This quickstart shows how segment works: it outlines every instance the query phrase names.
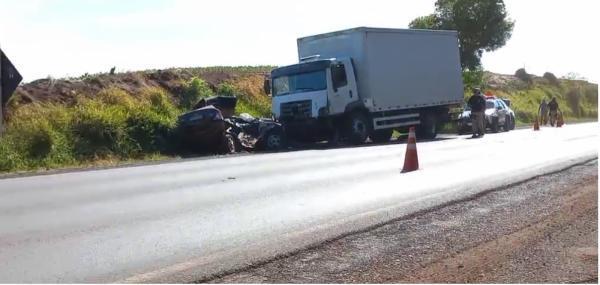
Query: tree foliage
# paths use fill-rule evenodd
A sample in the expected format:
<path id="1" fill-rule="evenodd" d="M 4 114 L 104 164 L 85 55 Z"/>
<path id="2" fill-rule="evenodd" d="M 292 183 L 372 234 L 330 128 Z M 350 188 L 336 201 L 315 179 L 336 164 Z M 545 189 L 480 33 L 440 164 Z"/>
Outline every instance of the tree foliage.
<path id="1" fill-rule="evenodd" d="M 478 69 L 481 65 L 481 57 L 485 51 L 493 51 L 505 45 L 508 39 L 510 39 L 515 22 L 509 19 L 506 10 L 503 0 L 438 0 L 435 5 L 435 11 L 433 14 L 416 18 L 409 24 L 409 28 L 424 29 L 447 30 L 454 30 L 458 31 L 460 46 L 461 64 L 463 68 L 470 69 Z"/>
<path id="2" fill-rule="evenodd" d="M 543 75 L 543 79 L 544 77 L 550 83 L 553 85 L 558 86 L 560 85 L 560 83 L 558 79 L 553 73 L 549 72 L 545 72 Z"/>
<path id="3" fill-rule="evenodd" d="M 531 75 L 532 74 L 527 73 L 525 69 L 524 68 L 520 68 L 515 72 L 515 76 L 524 82 L 531 84 L 533 83 L 533 79 Z"/>
<path id="4" fill-rule="evenodd" d="M 413 29 L 436 29 L 437 25 L 437 19 L 435 14 L 430 14 L 430 15 L 418 17 L 409 23 L 409 27 Z"/>

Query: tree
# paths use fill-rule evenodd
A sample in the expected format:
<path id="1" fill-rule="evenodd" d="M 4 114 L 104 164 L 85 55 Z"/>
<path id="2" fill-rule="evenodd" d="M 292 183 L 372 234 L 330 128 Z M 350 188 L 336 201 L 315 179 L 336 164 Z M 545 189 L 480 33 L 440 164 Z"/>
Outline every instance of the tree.
<path id="1" fill-rule="evenodd" d="M 544 77 L 549 83 L 553 85 L 558 86 L 560 85 L 560 83 L 558 79 L 553 73 L 549 72 L 545 72 L 543 75 L 543 79 Z"/>
<path id="2" fill-rule="evenodd" d="M 515 22 L 509 19 L 506 10 L 503 0 L 437 0 L 434 13 L 430 15 L 416 18 L 409 24 L 409 28 L 445 30 L 456 30 L 458 33 L 460 46 L 461 64 L 463 68 L 470 69 L 478 69 L 481 65 L 481 57 L 485 51 L 493 51 L 505 45 L 508 39 L 510 39 Z"/>
<path id="3" fill-rule="evenodd" d="M 578 73 L 574 72 L 570 72 L 568 73 L 562 77 L 563 79 L 574 80 L 587 80 L 586 78 L 582 76 Z"/>
<path id="4" fill-rule="evenodd" d="M 515 75 L 516 77 L 525 82 L 528 84 L 532 84 L 533 83 L 533 79 L 531 75 L 529 73 L 528 74 L 524 68 L 518 68 L 520 69 L 516 70 Z"/>
<path id="5" fill-rule="evenodd" d="M 415 19 L 409 23 L 409 27 L 413 29 L 436 29 L 437 25 L 437 19 L 435 14 L 430 14 L 430 15 L 419 17 Z"/>

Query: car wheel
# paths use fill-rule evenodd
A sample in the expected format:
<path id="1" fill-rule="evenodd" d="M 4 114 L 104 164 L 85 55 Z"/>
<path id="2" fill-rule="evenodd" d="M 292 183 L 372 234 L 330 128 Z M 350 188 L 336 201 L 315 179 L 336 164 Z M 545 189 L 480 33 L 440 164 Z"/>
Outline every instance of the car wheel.
<path id="1" fill-rule="evenodd" d="M 229 133 L 225 133 L 222 138 L 222 140 L 219 152 L 221 154 L 228 154 L 235 153 L 239 151 L 240 151 L 240 146 L 237 140 L 234 136 L 234 135 Z"/>
<path id="2" fill-rule="evenodd" d="M 382 143 L 389 142 L 392 136 L 393 131 L 392 129 L 388 129 L 386 130 L 382 130 L 374 131 L 371 136 L 370 135 L 372 141 L 376 143 Z"/>
<path id="3" fill-rule="evenodd" d="M 511 120 L 510 116 L 506 116 L 505 119 L 505 121 L 503 126 L 503 130 L 504 132 L 508 132 L 510 130 L 511 124 Z"/>
<path id="4" fill-rule="evenodd" d="M 350 115 L 347 122 L 348 138 L 351 143 L 356 144 L 361 144 L 365 142 L 371 132 L 371 127 L 369 122 L 367 116 L 360 112 L 355 112 Z"/>
<path id="5" fill-rule="evenodd" d="M 496 117 L 492 119 L 491 131 L 494 133 L 497 133 L 499 129 L 499 125 L 498 118 Z"/>
<path id="6" fill-rule="evenodd" d="M 511 124 L 510 129 L 513 130 L 515 129 L 516 125 L 515 119 L 514 116 L 511 115 Z"/>

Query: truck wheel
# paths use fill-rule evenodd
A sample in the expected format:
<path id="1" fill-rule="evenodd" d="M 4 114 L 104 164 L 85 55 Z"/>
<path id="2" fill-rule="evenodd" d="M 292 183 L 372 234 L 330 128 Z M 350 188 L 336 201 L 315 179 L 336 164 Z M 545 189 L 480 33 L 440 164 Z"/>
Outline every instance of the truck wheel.
<path id="1" fill-rule="evenodd" d="M 491 129 L 493 133 L 497 133 L 499 129 L 499 125 L 498 118 L 496 117 L 492 119 L 492 122 Z"/>
<path id="2" fill-rule="evenodd" d="M 392 129 L 388 129 L 386 130 L 382 130 L 374 131 L 370 137 L 373 142 L 378 143 L 382 143 L 389 142 L 391 138 L 393 131 Z"/>
<path id="3" fill-rule="evenodd" d="M 437 136 L 438 126 L 435 115 L 430 113 L 426 113 L 421 116 L 421 123 L 417 126 L 416 131 L 417 139 L 421 138 L 422 139 L 433 139 Z"/>
<path id="4" fill-rule="evenodd" d="M 285 145 L 285 139 L 282 131 L 280 130 L 270 130 L 266 135 L 261 145 L 261 148 L 265 150 L 278 150 L 282 149 Z"/>
<path id="5" fill-rule="evenodd" d="M 348 138 L 351 143 L 356 144 L 360 144 L 364 143 L 369 136 L 371 132 L 371 126 L 367 116 L 360 112 L 354 112 L 349 116 L 347 123 L 347 128 Z"/>

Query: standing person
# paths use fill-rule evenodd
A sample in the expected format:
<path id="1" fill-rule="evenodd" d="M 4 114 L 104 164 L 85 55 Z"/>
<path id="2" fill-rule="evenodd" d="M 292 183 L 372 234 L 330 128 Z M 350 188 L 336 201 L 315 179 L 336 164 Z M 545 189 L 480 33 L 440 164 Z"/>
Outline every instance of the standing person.
<path id="1" fill-rule="evenodd" d="M 543 125 L 546 125 L 548 122 L 548 105 L 545 100 L 546 99 L 542 99 L 542 101 L 539 107 L 538 111 L 540 118 L 541 122 L 539 122 Z"/>
<path id="2" fill-rule="evenodd" d="M 480 88 L 474 88 L 474 95 L 471 96 L 468 101 L 468 104 L 471 109 L 471 114 L 473 135 L 472 138 L 483 137 L 485 133 L 485 116 L 486 102 L 485 98 L 481 92 Z"/>
<path id="3" fill-rule="evenodd" d="M 557 118 L 559 110 L 560 110 L 558 104 L 555 97 L 554 96 L 548 104 L 550 119 L 550 125 L 553 126 L 555 125 Z"/>

